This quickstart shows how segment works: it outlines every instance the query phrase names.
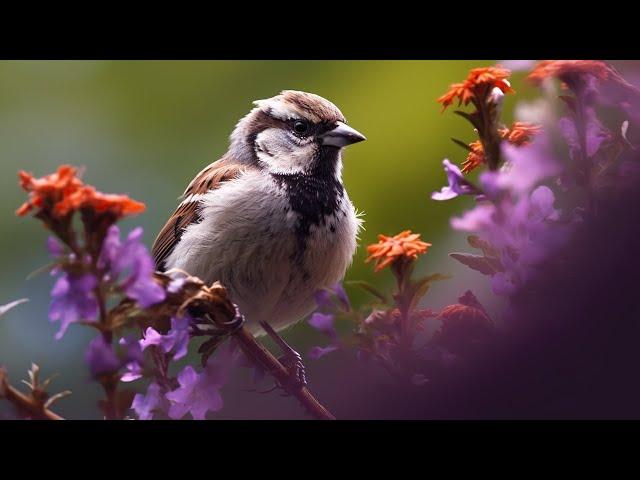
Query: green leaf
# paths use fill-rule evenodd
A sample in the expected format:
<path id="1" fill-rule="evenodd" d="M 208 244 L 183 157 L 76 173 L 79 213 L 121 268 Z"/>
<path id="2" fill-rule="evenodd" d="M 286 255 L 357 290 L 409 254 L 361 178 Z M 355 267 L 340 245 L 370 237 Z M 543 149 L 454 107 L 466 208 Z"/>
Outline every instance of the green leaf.
<path id="1" fill-rule="evenodd" d="M 492 275 L 498 271 L 486 257 L 481 255 L 477 255 L 462 253 L 450 253 L 449 256 L 454 259 L 474 270 L 479 272 L 485 275 Z"/>
<path id="2" fill-rule="evenodd" d="M 389 303 L 389 299 L 386 295 L 371 284 L 365 281 L 346 281 L 345 284 L 350 286 L 354 286 L 362 289 L 376 297 L 384 303 Z"/>
<path id="3" fill-rule="evenodd" d="M 463 148 L 464 149 L 470 152 L 472 151 L 471 147 L 467 144 L 464 142 L 460 140 L 455 138 L 451 138 L 452 141 Z"/>
<path id="4" fill-rule="evenodd" d="M 479 119 L 476 113 L 475 112 L 471 114 L 468 113 L 460 110 L 455 110 L 454 113 L 464 118 L 468 121 L 478 130 L 480 129 L 479 126 Z"/>
<path id="5" fill-rule="evenodd" d="M 475 235 L 471 235 L 467 237 L 468 244 L 472 247 L 477 249 L 482 250 L 485 256 L 490 257 L 497 257 L 498 254 L 495 248 L 488 242 L 483 240 Z"/>

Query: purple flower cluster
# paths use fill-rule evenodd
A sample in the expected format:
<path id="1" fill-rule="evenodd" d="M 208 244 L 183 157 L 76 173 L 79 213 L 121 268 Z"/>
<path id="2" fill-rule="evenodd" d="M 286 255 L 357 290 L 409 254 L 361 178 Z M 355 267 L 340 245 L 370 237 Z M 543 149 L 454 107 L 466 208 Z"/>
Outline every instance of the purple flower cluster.
<path id="1" fill-rule="evenodd" d="M 60 328 L 54 338 L 61 339 L 71 323 L 77 322 L 81 320 L 92 321 L 96 320 L 98 313 L 98 303 L 95 294 L 95 290 L 98 285 L 98 281 L 96 277 L 90 273 L 80 274 L 80 275 L 63 272 L 54 285 L 51 291 L 51 295 L 52 299 L 49 312 L 49 317 L 52 322 L 60 321 Z"/>
<path id="2" fill-rule="evenodd" d="M 189 334 L 191 322 L 191 318 L 187 316 L 180 318 L 171 318 L 171 328 L 165 336 L 161 334 L 151 327 L 147 328 L 144 338 L 139 342 L 143 350 L 152 345 L 157 346 L 164 354 L 171 354 L 173 360 L 177 360 L 186 356 L 189 339 Z"/>
<path id="3" fill-rule="evenodd" d="M 214 359 L 210 359 L 200 374 L 190 365 L 185 366 L 178 374 L 174 382 L 164 379 L 161 383 L 154 381 L 149 385 L 145 394 L 137 394 L 132 403 L 132 407 L 140 420 L 152 420 L 156 414 L 160 412 L 172 419 L 180 419 L 190 412 L 193 419 L 200 420 L 204 419 L 208 411 L 215 412 L 222 408 L 223 402 L 220 392 L 221 387 L 226 383 L 231 369 L 238 360 L 235 349 L 231 343 L 222 349 Z"/>
<path id="4" fill-rule="evenodd" d="M 124 337 L 119 340 L 120 349 L 119 353 L 115 350 L 110 342 L 106 341 L 103 336 L 98 336 L 92 340 L 89 344 L 85 354 L 85 359 L 93 379 L 103 374 L 116 374 L 122 368 L 126 366 L 129 371 L 136 369 L 141 371 L 143 359 L 142 354 L 142 350 L 138 341 L 131 337 Z"/>
<path id="5" fill-rule="evenodd" d="M 125 241 L 121 243 L 119 228 L 114 225 L 109 228 L 103 244 L 102 251 L 98 263 L 99 267 L 106 270 L 106 277 L 109 281 L 116 282 L 129 298 L 136 300 L 140 307 L 147 308 L 164 300 L 166 295 L 162 287 L 152 279 L 155 269 L 154 262 L 145 246 L 141 242 L 143 230 L 139 227 L 130 232 Z"/>
<path id="6" fill-rule="evenodd" d="M 551 188 L 539 184 L 561 171 L 550 155 L 546 137 L 542 135 L 531 145 L 518 148 L 504 144 L 502 151 L 507 163 L 503 170 L 483 173 L 480 178 L 480 185 L 485 194 L 477 202 L 475 207 L 461 216 L 452 219 L 451 224 L 454 229 L 474 233 L 489 247 L 484 249 L 483 266 L 492 266 L 487 270 L 476 269 L 491 275 L 493 293 L 500 295 L 510 295 L 526 282 L 536 270 L 537 265 L 569 238 L 569 225 L 559 222 L 559 213 L 554 206 L 555 196 Z M 470 257 L 453 254 L 457 258 L 473 268 Z"/>
<path id="7" fill-rule="evenodd" d="M 69 266 L 57 267 L 51 273 L 60 275 L 51 291 L 52 299 L 48 316 L 52 322 L 60 321 L 60 328 L 55 337 L 60 340 L 71 323 L 82 321 L 92 322 L 97 320 L 99 308 L 98 292 L 108 291 L 112 286 L 137 302 L 140 307 L 147 308 L 164 300 L 166 296 L 164 289 L 153 279 L 154 263 L 146 248 L 141 242 L 143 230 L 138 227 L 128 235 L 125 241 L 121 242 L 119 229 L 115 225 L 110 227 L 105 238 L 96 269 L 92 264 L 92 259 L 88 257 L 80 261 L 73 253 L 67 254 L 64 248 L 55 238 L 51 237 L 47 240 L 47 249 L 54 258 Z"/>
<path id="8" fill-rule="evenodd" d="M 467 180 L 456 166 L 445 160 L 444 165 L 449 185 L 432 195 L 433 200 L 445 200 L 467 194 L 476 194 L 476 206 L 450 222 L 454 229 L 476 234 L 471 245 L 482 250 L 482 255 L 455 253 L 451 256 L 479 272 L 491 276 L 493 293 L 510 296 L 516 292 L 537 273 L 543 261 L 569 241 L 571 234 L 586 215 L 593 214 L 593 201 L 599 188 L 614 185 L 620 181 L 625 172 L 640 173 L 640 169 L 629 168 L 628 162 L 620 162 L 619 171 L 615 164 L 624 148 L 633 147 L 626 136 L 630 121 L 623 122 L 617 133 L 606 127 L 597 114 L 597 105 L 617 106 L 624 112 L 629 112 L 629 105 L 640 105 L 640 91 L 628 84 L 610 66 L 603 66 L 607 74 L 591 72 L 570 67 L 558 69 L 558 75 L 573 95 L 562 95 L 566 113 L 554 123 L 549 121 L 543 127 L 544 133 L 535 137 L 533 143 L 517 147 L 504 142 L 501 147 L 502 164 L 500 169 L 481 173 L 478 188 Z M 567 159 L 555 142 L 556 137 L 564 139 L 569 154 Z M 556 200 L 558 194 L 563 196 L 561 203 Z M 556 205 L 560 203 L 564 206 L 561 211 Z"/>

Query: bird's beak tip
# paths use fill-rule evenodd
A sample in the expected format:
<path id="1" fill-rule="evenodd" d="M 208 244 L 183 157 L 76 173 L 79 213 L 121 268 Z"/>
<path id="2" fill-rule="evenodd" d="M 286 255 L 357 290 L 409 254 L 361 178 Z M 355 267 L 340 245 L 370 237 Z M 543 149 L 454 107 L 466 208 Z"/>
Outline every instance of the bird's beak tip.
<path id="1" fill-rule="evenodd" d="M 356 143 L 358 143 L 366 140 L 365 136 L 353 128 L 342 122 L 337 122 L 336 127 L 322 135 L 322 141 L 323 145 L 328 145 L 338 147 L 342 147 Z"/>

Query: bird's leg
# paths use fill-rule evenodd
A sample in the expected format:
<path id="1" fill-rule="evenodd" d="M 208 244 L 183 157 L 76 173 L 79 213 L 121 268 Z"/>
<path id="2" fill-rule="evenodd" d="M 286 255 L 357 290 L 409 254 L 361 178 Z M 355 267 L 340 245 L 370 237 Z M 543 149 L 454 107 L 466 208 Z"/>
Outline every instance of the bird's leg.
<path id="1" fill-rule="evenodd" d="M 296 351 L 277 333 L 273 327 L 266 322 L 260 320 L 260 324 L 267 334 L 271 337 L 284 353 L 283 357 L 279 359 L 288 370 L 292 381 L 299 386 L 307 386 L 305 367 L 300 354 Z"/>

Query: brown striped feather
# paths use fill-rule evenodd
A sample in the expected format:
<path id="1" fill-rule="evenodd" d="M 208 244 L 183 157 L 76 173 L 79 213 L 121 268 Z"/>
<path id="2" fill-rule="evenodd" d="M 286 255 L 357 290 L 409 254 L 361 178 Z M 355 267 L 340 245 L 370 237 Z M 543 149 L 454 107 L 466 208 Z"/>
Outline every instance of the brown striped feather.
<path id="1" fill-rule="evenodd" d="M 198 222 L 200 201 L 196 200 L 183 203 L 179 206 L 168 220 L 158 235 L 152 247 L 152 252 L 157 268 L 163 270 L 165 261 L 179 241 L 184 231 L 190 224 Z M 190 195 L 199 194 L 204 194 L 219 187 L 223 183 L 234 179 L 247 169 L 247 165 L 241 165 L 228 158 L 222 158 L 203 169 L 191 182 L 183 194 L 183 199 L 188 199 Z"/>

